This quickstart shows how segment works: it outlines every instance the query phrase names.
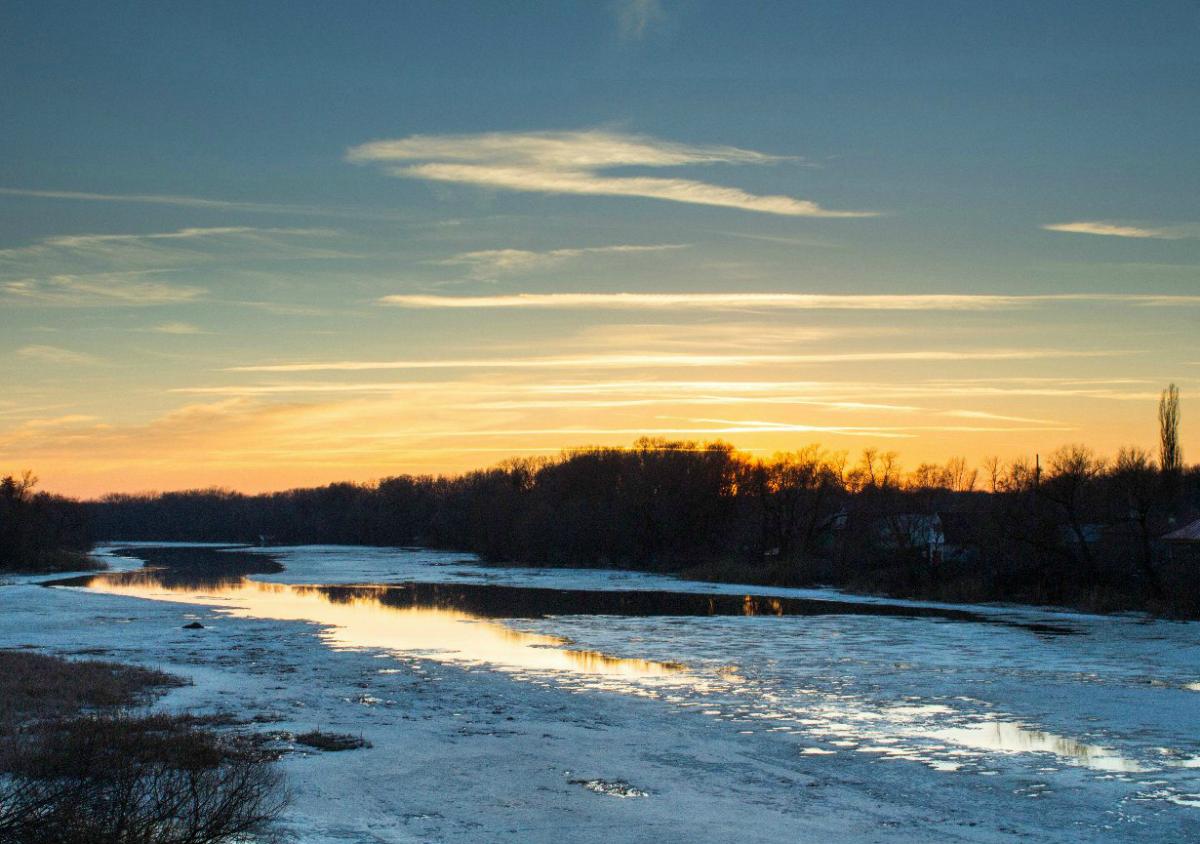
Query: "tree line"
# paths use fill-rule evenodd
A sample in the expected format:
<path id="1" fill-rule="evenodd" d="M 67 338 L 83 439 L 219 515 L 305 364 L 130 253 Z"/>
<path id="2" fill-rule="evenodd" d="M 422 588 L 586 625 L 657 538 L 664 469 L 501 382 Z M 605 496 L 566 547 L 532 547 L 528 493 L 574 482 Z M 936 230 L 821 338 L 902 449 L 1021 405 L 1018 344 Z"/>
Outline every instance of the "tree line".
<path id="1" fill-rule="evenodd" d="M 93 534 L 86 509 L 77 502 L 34 490 L 38 479 L 29 471 L 0 478 L 0 571 L 33 570 L 76 570 L 89 567 L 84 554 L 92 544 Z"/>
<path id="2" fill-rule="evenodd" d="M 1084 445 L 1067 445 L 1042 458 L 986 459 L 973 468 L 961 457 L 904 471 L 897 453 L 867 448 L 856 459 L 812 445 L 768 458 L 752 457 L 728 444 L 642 439 L 629 448 L 581 447 L 553 458 L 517 459 L 455 477 L 400 475 L 369 484 L 344 483 L 256 495 L 213 489 L 139 495 L 113 495 L 91 502 L 57 502 L 62 525 L 86 524 L 96 540 L 179 540 L 293 544 L 415 545 L 472 552 L 490 561 L 539 565 L 628 567 L 717 579 L 796 585 L 824 583 L 880 593 L 951 600 L 1005 600 L 1069 604 L 1097 609 L 1146 607 L 1175 614 L 1199 615 L 1196 568 L 1161 541 L 1160 537 L 1200 516 L 1200 467 L 1185 468 L 1178 442 L 1178 392 L 1171 387 L 1160 404 L 1162 442 L 1158 458 L 1133 446 L 1106 460 Z"/>

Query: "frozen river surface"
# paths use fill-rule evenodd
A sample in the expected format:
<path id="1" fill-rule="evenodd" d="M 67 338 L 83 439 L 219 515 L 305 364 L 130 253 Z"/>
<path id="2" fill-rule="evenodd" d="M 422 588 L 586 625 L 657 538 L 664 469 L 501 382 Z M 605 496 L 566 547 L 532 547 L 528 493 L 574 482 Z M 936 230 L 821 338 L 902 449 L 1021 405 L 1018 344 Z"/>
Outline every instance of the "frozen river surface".
<path id="1" fill-rule="evenodd" d="M 86 588 L 44 589 L 24 580 L 0 589 L 0 646 L 37 646 L 58 653 L 97 653 L 166 667 L 196 679 L 196 685 L 170 694 L 165 704 L 258 713 L 289 729 L 323 728 L 362 733 L 375 744 L 370 750 L 286 760 L 297 799 L 284 822 L 305 841 L 805 841 L 1200 841 L 1200 624 L 1079 615 L 1016 607 L 972 607 L 969 614 L 932 605 L 856 598 L 824 590 L 775 590 L 694 583 L 628 572 L 483 567 L 457 554 L 373 548 L 301 547 L 270 549 L 284 570 L 211 584 L 135 576 L 97 579 Z M 123 570 L 141 565 L 111 548 L 98 552 Z M 201 632 L 179 629 L 192 618 L 207 625 Z"/>

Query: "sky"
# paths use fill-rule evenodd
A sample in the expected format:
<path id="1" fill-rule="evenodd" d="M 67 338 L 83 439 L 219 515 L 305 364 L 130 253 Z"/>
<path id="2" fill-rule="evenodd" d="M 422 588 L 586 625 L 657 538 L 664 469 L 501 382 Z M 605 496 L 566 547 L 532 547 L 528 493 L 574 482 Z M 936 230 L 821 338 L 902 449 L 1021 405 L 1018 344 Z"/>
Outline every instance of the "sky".
<path id="1" fill-rule="evenodd" d="M 809 2 L 738 4 L 689 0 L 594 2 L 159 2 L 9 4 L 0 35 L 0 473 L 32 469 L 47 490 L 78 495 L 216 486 L 257 491 L 414 473 L 453 473 L 585 445 L 628 445 L 640 436 L 726 441 L 760 457 L 816 442 L 833 451 L 896 450 L 905 469 L 955 456 L 1017 458 L 1080 441 L 1107 455 L 1126 444 L 1157 450 L 1156 400 L 1169 382 L 1182 390 L 1184 459 L 1200 459 L 1200 425 L 1191 411 L 1200 383 L 1200 13 L 1196 2 Z"/>

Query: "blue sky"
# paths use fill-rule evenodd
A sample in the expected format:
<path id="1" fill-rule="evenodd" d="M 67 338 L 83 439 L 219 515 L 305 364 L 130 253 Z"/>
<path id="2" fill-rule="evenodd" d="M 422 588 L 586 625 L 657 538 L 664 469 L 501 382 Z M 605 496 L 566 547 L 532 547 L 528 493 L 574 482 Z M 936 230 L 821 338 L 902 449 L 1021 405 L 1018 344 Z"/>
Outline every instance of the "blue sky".
<path id="1" fill-rule="evenodd" d="M 727 440 L 766 453 L 818 440 L 835 449 L 896 448 L 909 464 L 959 454 L 1012 456 L 1080 439 L 1109 452 L 1122 443 L 1154 444 L 1154 396 L 1172 379 L 1189 395 L 1200 373 L 1195 327 L 1200 310 L 1200 11 L 1194 3 L 644 3 L 22 3 L 7 11 L 0 38 L 4 122 L 0 132 L 0 314 L 5 394 L 0 404 L 0 467 L 37 469 L 51 487 L 78 492 L 218 483 L 255 488 L 484 465 L 509 454 L 632 440 L 635 431 Z"/>

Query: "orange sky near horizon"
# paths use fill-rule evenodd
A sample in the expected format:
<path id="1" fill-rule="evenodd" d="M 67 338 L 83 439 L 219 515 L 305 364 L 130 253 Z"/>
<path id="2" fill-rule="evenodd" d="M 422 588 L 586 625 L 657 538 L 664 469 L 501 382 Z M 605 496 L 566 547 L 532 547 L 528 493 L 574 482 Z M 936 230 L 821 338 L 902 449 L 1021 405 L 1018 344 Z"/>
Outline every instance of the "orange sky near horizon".
<path id="1" fill-rule="evenodd" d="M 522 392 L 513 383 L 498 391 L 486 382 L 473 385 L 470 416 L 477 423 L 482 413 L 491 427 L 455 429 L 464 411 L 457 406 L 441 407 L 432 396 L 412 396 L 409 403 L 393 395 L 328 403 L 261 404 L 241 397 L 188 405 L 146 425 L 119 427 L 79 418 L 24 428 L 24 462 L 5 461 L 4 472 L 32 469 L 48 491 L 86 499 L 112 493 L 219 487 L 254 493 L 344 481 L 367 482 L 398 474 L 453 474 L 489 466 L 513 456 L 554 456 L 564 449 L 589 445 L 627 447 L 642 434 L 673 440 L 724 441 L 757 458 L 818 443 L 830 451 L 846 451 L 851 465 L 866 447 L 898 452 L 903 471 L 962 455 L 975 467 L 992 454 L 1006 460 L 1043 454 L 1065 443 L 1082 442 L 1108 456 L 1124 445 L 1138 445 L 1157 455 L 1157 397 L 1152 388 L 1112 392 L 1113 386 L 1091 385 L 1080 393 L 1039 397 L 1038 411 L 1068 419 L 1071 404 L 1108 408 L 1100 423 L 1083 430 L 1052 419 L 1013 416 L 981 410 L 928 409 L 947 388 L 875 385 L 870 403 L 838 398 L 807 398 L 803 385 L 762 382 L 613 382 L 586 384 L 540 384 Z M 988 384 L 980 388 L 989 399 L 970 406 L 1009 404 L 1012 400 Z M 588 410 L 593 427 L 579 425 L 580 403 L 606 405 Z M 1185 417 L 1183 444 L 1185 460 L 1200 444 L 1189 435 Z M 851 383 L 845 393 L 857 395 L 864 388 Z M 467 385 L 457 384 L 453 395 L 467 395 Z M 814 422 L 777 421 L 798 416 Z M 445 384 L 426 388 L 444 395 Z"/>

